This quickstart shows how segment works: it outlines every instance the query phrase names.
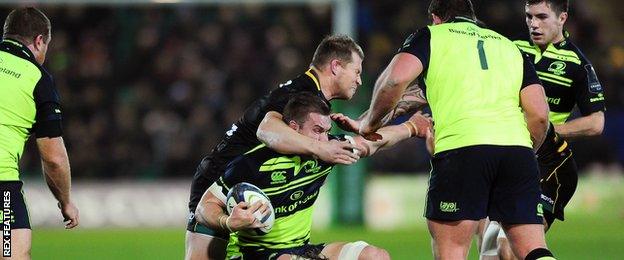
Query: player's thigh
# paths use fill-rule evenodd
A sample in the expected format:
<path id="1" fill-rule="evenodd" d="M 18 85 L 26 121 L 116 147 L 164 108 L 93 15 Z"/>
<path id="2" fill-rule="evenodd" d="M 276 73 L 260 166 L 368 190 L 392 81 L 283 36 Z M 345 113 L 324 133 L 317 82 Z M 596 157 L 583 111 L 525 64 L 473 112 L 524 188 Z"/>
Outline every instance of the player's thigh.
<path id="1" fill-rule="evenodd" d="M 542 215 L 540 202 L 539 171 L 533 150 L 527 147 L 513 146 L 501 147 L 499 153 L 501 157 L 496 178 L 492 186 L 492 191 L 490 195 L 490 202 L 488 213 L 490 220 L 499 222 L 502 224 L 542 224 Z"/>
<path id="2" fill-rule="evenodd" d="M 578 169 L 570 151 L 559 154 L 557 157 L 551 157 L 539 160 L 541 177 L 540 180 L 541 196 L 540 201 L 543 206 L 544 214 L 544 218 L 550 227 L 555 219 L 563 220 L 565 207 L 571 199 L 577 187 L 578 181 Z"/>
<path id="3" fill-rule="evenodd" d="M 226 253 L 227 241 L 222 238 L 195 232 L 187 231 L 185 241 L 185 259 L 190 260 L 217 259 L 225 259 Z"/>
<path id="4" fill-rule="evenodd" d="M 381 260 L 390 259 L 390 255 L 386 250 L 369 244 L 363 241 L 358 241 L 354 242 L 335 242 L 327 244 L 322 250 L 321 254 L 329 259 L 352 260 L 358 260 L 356 259 L 365 260 L 377 260 L 377 259 Z"/>
<path id="5" fill-rule="evenodd" d="M 492 146 L 479 145 L 460 148 L 442 152 L 435 155 L 431 160 L 432 167 L 427 196 L 425 217 L 431 220 L 458 221 L 463 220 L 480 220 L 487 216 L 488 201 L 492 180 L 494 179 L 496 159 L 492 153 Z"/>
<path id="6" fill-rule="evenodd" d="M 466 259 L 468 254 L 473 235 L 476 231 L 478 225 L 478 221 L 474 220 L 448 221 L 428 220 L 428 226 L 432 239 L 432 246 L 435 259 Z"/>
<path id="7" fill-rule="evenodd" d="M 10 249 L 6 248 L 6 245 L 3 246 L 3 259 L 30 259 L 31 246 L 32 238 L 32 233 L 31 229 L 19 228 L 21 229 L 12 229 L 10 237 Z M 11 256 L 4 256 L 9 255 Z"/>

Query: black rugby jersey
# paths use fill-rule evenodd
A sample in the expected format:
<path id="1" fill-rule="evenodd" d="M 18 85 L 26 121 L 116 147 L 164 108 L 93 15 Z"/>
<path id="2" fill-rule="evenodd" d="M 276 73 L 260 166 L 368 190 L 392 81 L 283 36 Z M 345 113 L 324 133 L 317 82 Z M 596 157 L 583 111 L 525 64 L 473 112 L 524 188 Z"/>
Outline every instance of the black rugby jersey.
<path id="1" fill-rule="evenodd" d="M 576 105 L 582 115 L 586 116 L 596 112 L 605 110 L 603 90 L 592 64 L 569 38 L 566 31 L 564 40 L 555 44 L 551 44 L 542 52 L 540 48 L 529 40 L 520 40 L 514 41 L 519 48 L 533 59 L 535 68 L 545 90 L 550 111 L 549 120 L 555 125 L 565 123 Z M 544 142 L 537 153 L 539 158 L 543 160 L 570 149 L 564 139 L 558 136 L 552 125 Z"/>

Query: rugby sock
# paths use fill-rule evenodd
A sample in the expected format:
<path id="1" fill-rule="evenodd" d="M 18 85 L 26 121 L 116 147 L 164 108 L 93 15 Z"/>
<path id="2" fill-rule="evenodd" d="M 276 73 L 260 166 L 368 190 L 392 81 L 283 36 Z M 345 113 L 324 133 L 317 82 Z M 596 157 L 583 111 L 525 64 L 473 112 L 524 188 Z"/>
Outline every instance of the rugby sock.
<path id="1" fill-rule="evenodd" d="M 525 260 L 556 260 L 553 255 L 548 249 L 544 248 L 539 248 L 531 251 L 525 258 Z"/>

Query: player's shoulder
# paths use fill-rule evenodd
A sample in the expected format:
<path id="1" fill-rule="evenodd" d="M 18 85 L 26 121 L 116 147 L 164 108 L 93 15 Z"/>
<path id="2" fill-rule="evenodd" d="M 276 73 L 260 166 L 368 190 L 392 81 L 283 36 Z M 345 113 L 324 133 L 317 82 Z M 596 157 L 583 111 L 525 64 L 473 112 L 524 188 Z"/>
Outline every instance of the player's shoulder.
<path id="1" fill-rule="evenodd" d="M 592 63 L 589 60 L 577 45 L 568 37 L 566 37 L 562 42 L 555 44 L 556 49 L 564 55 L 568 55 L 573 57 L 579 60 L 581 64 L 588 64 Z"/>

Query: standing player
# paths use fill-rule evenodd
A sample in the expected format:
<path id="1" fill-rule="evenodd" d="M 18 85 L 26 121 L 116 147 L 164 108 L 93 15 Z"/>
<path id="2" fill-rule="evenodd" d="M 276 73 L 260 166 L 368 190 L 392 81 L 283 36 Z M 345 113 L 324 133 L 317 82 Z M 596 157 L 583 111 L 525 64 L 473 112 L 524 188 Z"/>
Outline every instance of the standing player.
<path id="1" fill-rule="evenodd" d="M 541 204 L 544 210 L 544 223 L 546 232 L 556 219 L 564 220 L 564 209 L 574 193 L 577 185 L 578 175 L 576 164 L 572 156 L 572 151 L 565 140 L 567 138 L 598 135 L 602 133 L 604 122 L 604 96 L 601 85 L 591 64 L 569 38 L 563 28 L 568 16 L 568 0 L 528 0 L 525 7 L 526 21 L 530 35 L 530 41 L 522 40 L 515 41 L 516 45 L 533 60 L 537 73 L 543 84 L 550 109 L 549 118 L 552 124 L 546 138 L 537 155 L 541 176 Z M 500 238 L 500 255 L 502 259 L 514 259 L 513 255 L 504 236 L 497 223 L 493 223 L 488 226 L 482 249 L 482 256 L 496 256 L 497 235 Z M 567 121 L 575 105 L 579 108 L 582 117 Z"/>
<path id="2" fill-rule="evenodd" d="M 367 134 L 379 128 L 382 119 L 395 105 L 409 84 L 422 74 L 425 85 L 424 90 L 435 121 L 435 146 L 425 214 L 432 239 L 433 252 L 436 259 L 466 259 L 472 236 L 477 229 L 478 221 L 486 216 L 501 222 L 516 254 L 527 259 L 552 259 L 552 254 L 546 247 L 539 203 L 539 173 L 533 150 L 541 145 L 548 127 L 548 108 L 543 91 L 531 62 L 525 59 L 514 43 L 494 31 L 478 27 L 472 4 L 469 0 L 433 0 L 428 8 L 434 25 L 422 28 L 408 38 L 377 81 L 368 115 L 362 122 L 361 132 Z"/>
<path id="3" fill-rule="evenodd" d="M 337 242 L 318 245 L 309 244 L 313 208 L 320 189 L 334 164 L 321 161 L 309 155 L 288 155 L 277 152 L 262 144 L 245 153 L 230 163 L 225 173 L 204 195 L 197 210 L 198 221 L 214 229 L 226 232 L 237 232 L 230 241 L 232 248 L 236 248 L 231 256 L 240 255 L 245 259 L 390 259 L 385 250 L 369 245 L 362 241 L 351 243 L 343 243 Z M 316 141 L 325 142 L 336 137 L 328 135 L 331 125 L 329 106 L 319 97 L 306 92 L 293 97 L 284 110 L 283 117 L 286 124 L 296 132 Z M 235 207 L 229 217 L 224 211 L 229 188 L 240 182 L 246 182 L 256 185 L 267 194 L 273 206 L 276 218 L 272 229 L 267 235 L 256 235 L 244 231 L 262 226 L 253 215 L 257 210 L 261 213 L 266 212 L 266 205 L 242 203 Z M 385 127 L 379 130 L 382 140 L 375 142 L 367 141 L 359 135 L 353 138 L 363 156 L 371 155 L 381 148 L 390 146 L 401 140 L 414 136 L 415 132 L 413 120 L 420 116 L 415 115 L 407 122 L 400 125 Z"/>
<path id="4" fill-rule="evenodd" d="M 228 162 L 261 143 L 256 136 L 257 129 L 261 121 L 270 110 L 280 114 L 284 107 L 293 94 L 304 92 L 312 93 L 320 97 L 329 105 L 329 100 L 336 99 L 351 99 L 361 82 L 360 76 L 364 55 L 359 45 L 347 36 L 338 35 L 325 37 L 318 46 L 314 54 L 309 70 L 296 78 L 288 81 L 267 95 L 261 98 L 252 104 L 226 134 L 223 140 L 201 162 L 194 176 L 191 188 L 189 207 L 190 212 L 186 237 L 186 259 L 220 259 L 224 257 L 228 234 L 214 230 L 197 223 L 194 213 L 197 205 L 203 194 L 216 179 L 223 175 Z M 321 142 L 297 135 L 275 134 L 270 137 L 284 144 L 288 144 L 288 150 L 275 149 L 283 153 L 292 154 L 314 155 L 325 161 L 332 163 L 351 164 L 360 158 L 352 152 L 355 147 L 347 142 L 334 141 L 328 142 Z"/>
<path id="5" fill-rule="evenodd" d="M 3 257 L 12 257 L 18 259 L 30 259 L 31 239 L 31 230 L 28 212 L 22 192 L 22 182 L 19 177 L 18 161 L 23 152 L 24 144 L 31 134 L 36 135 L 36 142 L 41 158 L 45 179 L 58 204 L 65 221 L 69 221 L 64 227 L 71 229 L 79 224 L 78 210 L 72 201 L 70 192 L 71 180 L 69 161 L 62 137 L 62 121 L 59 96 L 51 76 L 42 66 L 45 60 L 47 51 L 51 38 L 51 25 L 49 19 L 38 9 L 30 7 L 13 10 L 5 19 L 3 40 L 0 44 L 0 84 L 2 91 L 0 98 L 0 188 L 4 200 L 3 217 L 3 235 L 5 243 L 9 240 L 9 248 L 4 244 Z"/>

